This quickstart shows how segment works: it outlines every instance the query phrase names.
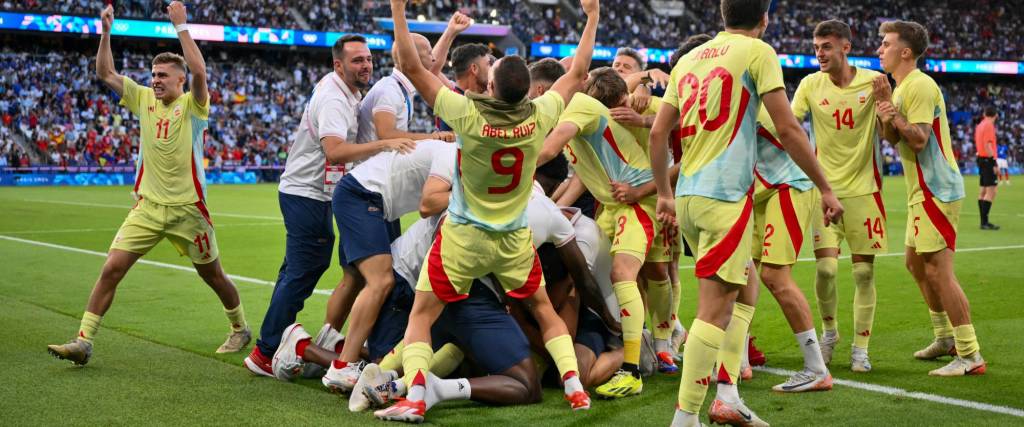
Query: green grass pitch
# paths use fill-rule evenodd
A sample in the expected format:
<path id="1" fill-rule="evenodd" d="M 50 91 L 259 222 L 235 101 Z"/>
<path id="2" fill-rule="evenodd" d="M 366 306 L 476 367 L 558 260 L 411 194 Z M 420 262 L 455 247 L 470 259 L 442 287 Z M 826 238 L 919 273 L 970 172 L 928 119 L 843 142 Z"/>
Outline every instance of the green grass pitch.
<path id="1" fill-rule="evenodd" d="M 0 188 L 0 344 L 4 386 L 0 388 L 0 424 L 104 425 L 109 424 L 245 424 L 364 425 L 377 422 L 368 414 L 349 414 L 344 398 L 326 392 L 317 380 L 304 380 L 291 384 L 253 376 L 240 363 L 246 354 L 220 355 L 213 353 L 227 333 L 227 323 L 216 297 L 193 272 L 140 263 L 126 277 L 96 339 L 93 360 L 83 369 L 47 356 L 44 346 L 72 338 L 91 288 L 113 235 L 132 203 L 126 187 L 51 187 L 47 188 Z M 972 306 L 974 322 L 989 369 L 983 377 L 932 379 L 925 373 L 945 362 L 917 362 L 910 354 L 932 340 L 927 310 L 902 261 L 906 212 L 903 178 L 885 180 L 890 250 L 894 254 L 875 261 L 879 305 L 870 350 L 874 371 L 866 375 L 849 372 L 848 351 L 852 334 L 852 282 L 849 260 L 841 260 L 839 276 L 841 341 L 831 368 L 837 379 L 1010 408 L 1017 416 L 837 385 L 832 392 L 791 395 L 774 393 L 769 389 L 786 378 L 761 371 L 739 389 L 751 408 L 775 425 L 1024 425 L 1024 269 L 1024 182 L 1000 189 L 991 220 L 1004 228 L 998 232 L 979 231 L 976 204 L 977 178 L 969 176 L 959 229 L 956 271 Z M 673 410 L 679 377 L 657 376 L 647 379 L 643 395 L 618 401 L 596 401 L 590 412 L 572 414 L 558 389 L 546 389 L 543 404 L 500 408 L 468 402 L 443 403 L 430 411 L 427 422 L 440 425 L 669 425 Z M 285 236 L 274 185 L 211 186 L 209 197 L 224 266 L 232 274 L 273 282 L 283 256 Z M 752 329 L 772 368 L 797 370 L 803 362 L 790 330 L 771 295 L 763 291 Z M 236 281 L 254 332 L 269 302 L 271 287 L 249 281 Z M 681 316 L 688 327 L 695 310 L 695 290 L 691 260 L 683 260 Z M 315 331 L 322 324 L 326 295 L 313 294 L 298 319 Z M 188 267 L 188 258 L 179 257 L 170 244 L 164 242 L 143 259 Z M 799 262 L 794 273 L 815 311 L 812 262 Z M 331 290 L 342 274 L 335 266 L 322 278 L 319 289 Z M 812 257 L 806 244 L 801 256 Z"/>

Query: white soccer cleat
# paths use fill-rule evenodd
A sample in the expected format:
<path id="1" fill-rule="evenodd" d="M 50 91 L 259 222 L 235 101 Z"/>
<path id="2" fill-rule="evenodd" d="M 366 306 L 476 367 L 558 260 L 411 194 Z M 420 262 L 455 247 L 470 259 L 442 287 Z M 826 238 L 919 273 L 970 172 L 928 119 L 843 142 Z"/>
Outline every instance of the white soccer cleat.
<path id="1" fill-rule="evenodd" d="M 322 328 L 314 340 L 314 344 L 319 347 L 328 351 L 334 351 L 338 343 L 344 341 L 344 335 L 331 327 L 330 324 L 324 324 Z M 319 365 L 314 363 L 306 363 L 300 375 L 304 378 L 320 378 L 325 374 L 326 369 Z"/>
<path id="2" fill-rule="evenodd" d="M 329 389 L 334 392 L 346 394 L 350 393 L 354 388 L 360 376 L 362 370 L 366 364 L 363 360 L 357 362 L 349 363 L 343 368 L 335 368 L 333 364 L 322 378 L 322 383 Z"/>
<path id="3" fill-rule="evenodd" d="M 957 354 L 955 347 L 955 342 L 953 338 L 937 338 L 925 348 L 914 353 L 914 358 L 921 360 L 933 360 L 943 356 L 949 355 L 954 356 Z"/>
<path id="4" fill-rule="evenodd" d="M 390 383 L 397 377 L 393 371 L 383 372 L 377 364 L 370 363 L 364 367 L 356 383 L 349 399 L 349 410 L 353 412 L 360 412 L 366 410 L 372 405 L 376 407 L 383 407 L 390 399 L 392 388 Z M 379 396 L 376 391 L 377 386 L 385 386 L 383 390 L 388 395 L 384 396 Z"/>
<path id="5" fill-rule="evenodd" d="M 683 359 L 679 348 L 685 343 L 688 333 L 679 320 L 677 319 L 674 326 L 670 340 L 670 344 L 673 355 L 678 358 L 677 363 Z"/>
<path id="6" fill-rule="evenodd" d="M 928 375 L 935 376 L 951 377 L 956 376 L 983 375 L 986 371 L 987 367 L 986 363 L 981 356 L 979 352 L 975 352 L 971 357 L 963 357 L 957 356 L 948 364 L 941 368 L 930 371 Z"/>
<path id="7" fill-rule="evenodd" d="M 769 427 L 768 423 L 758 417 L 754 412 L 749 409 L 741 399 L 737 402 L 729 403 L 716 398 L 709 409 L 708 414 L 709 419 L 713 424 L 717 424 L 746 427 Z"/>
<path id="8" fill-rule="evenodd" d="M 851 353 L 850 364 L 851 362 L 851 370 L 854 372 L 864 373 L 872 371 L 872 366 L 866 349 L 861 349 L 854 347 Z"/>
<path id="9" fill-rule="evenodd" d="M 819 374 L 805 368 L 801 371 L 794 374 L 784 383 L 773 386 L 773 391 L 784 392 L 824 391 L 832 389 L 833 380 L 829 372 Z"/>
<path id="10" fill-rule="evenodd" d="M 310 339 L 311 337 L 302 327 L 300 323 L 296 323 L 286 328 L 282 335 L 281 341 L 272 359 L 271 367 L 275 377 L 283 381 L 290 381 L 296 377 L 301 371 L 304 363 L 296 352 L 296 347 L 299 342 L 305 339 Z"/>
<path id="11" fill-rule="evenodd" d="M 839 341 L 839 337 L 838 333 L 832 334 L 823 333 L 819 341 L 819 345 L 823 360 L 825 365 L 829 365 L 831 362 L 834 350 L 836 345 Z"/>
<path id="12" fill-rule="evenodd" d="M 251 330 L 247 327 L 242 330 L 242 331 L 230 333 L 225 341 L 216 351 L 216 353 L 233 353 L 241 351 L 244 348 L 251 342 Z"/>
<path id="13" fill-rule="evenodd" d="M 694 414 L 690 414 L 677 409 L 671 423 L 670 427 L 705 427 L 707 426 L 700 421 L 698 416 Z"/>

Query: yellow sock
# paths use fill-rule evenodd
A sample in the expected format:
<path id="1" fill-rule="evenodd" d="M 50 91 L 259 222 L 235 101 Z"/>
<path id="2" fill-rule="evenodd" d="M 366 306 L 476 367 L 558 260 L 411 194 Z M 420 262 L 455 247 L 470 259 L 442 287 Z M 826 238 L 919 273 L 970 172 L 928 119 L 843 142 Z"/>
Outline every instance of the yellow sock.
<path id="1" fill-rule="evenodd" d="M 672 295 L 672 304 L 670 308 L 670 321 L 675 322 L 678 318 L 678 313 L 679 307 L 681 300 L 681 294 L 680 283 L 677 278 L 676 282 L 675 280 L 671 285 Z"/>
<path id="2" fill-rule="evenodd" d="M 548 352 L 551 356 L 559 372 L 560 377 L 563 378 L 570 372 L 578 372 L 578 366 L 572 339 L 567 335 L 560 335 L 548 341 L 544 344 Z"/>
<path id="3" fill-rule="evenodd" d="M 235 332 L 241 332 L 248 326 L 245 318 L 244 309 L 240 302 L 234 309 L 225 309 L 225 313 L 230 322 L 232 331 Z"/>
<path id="4" fill-rule="evenodd" d="M 100 325 L 102 317 L 93 313 L 86 311 L 83 315 L 80 325 L 79 338 L 91 343 Z"/>
<path id="5" fill-rule="evenodd" d="M 455 345 L 451 343 L 447 343 L 434 353 L 430 366 L 430 371 L 439 377 L 443 378 L 449 375 L 457 368 L 464 358 L 464 353 Z"/>
<path id="6" fill-rule="evenodd" d="M 816 297 L 823 322 L 823 329 L 828 330 L 835 331 L 838 327 L 836 319 L 837 311 L 837 293 L 835 283 L 835 278 L 838 268 L 838 258 L 826 257 L 817 260 L 816 263 L 817 270 L 815 284 Z"/>
<path id="7" fill-rule="evenodd" d="M 411 388 L 414 384 L 417 374 L 421 374 L 425 377 L 430 365 L 433 354 L 430 345 L 424 342 L 416 342 L 406 346 L 402 352 L 402 362 L 404 370 L 404 376 L 403 380 L 407 388 Z"/>
<path id="8" fill-rule="evenodd" d="M 624 351 L 624 363 L 639 365 L 641 341 L 644 319 L 644 310 L 643 305 L 636 281 L 626 281 L 613 284 L 613 290 L 618 300 L 620 312 Z"/>
<path id="9" fill-rule="evenodd" d="M 672 287 L 668 280 L 649 280 L 647 290 L 648 294 L 648 303 L 651 313 L 651 322 L 653 325 L 653 337 L 656 339 L 669 340 L 675 324 L 670 320 L 672 299 Z"/>
<path id="10" fill-rule="evenodd" d="M 867 349 L 873 324 L 876 302 L 876 292 L 874 283 L 873 264 L 866 262 L 858 262 L 852 264 L 853 277 L 856 288 L 854 298 L 854 330 L 853 345 L 859 348 Z"/>
<path id="11" fill-rule="evenodd" d="M 974 329 L 972 324 L 964 324 L 953 328 L 953 332 L 955 340 L 955 345 L 957 353 L 960 357 L 969 357 L 980 351 L 980 346 L 977 340 Z"/>
<path id="12" fill-rule="evenodd" d="M 738 384 L 742 356 L 747 346 L 747 334 L 756 307 L 736 302 L 734 305 L 731 320 L 725 332 L 724 338 L 718 352 L 718 357 L 719 372 L 715 372 L 718 376 L 718 382 L 728 381 L 729 384 Z M 728 375 L 723 377 L 723 372 Z"/>
<path id="13" fill-rule="evenodd" d="M 945 311 L 937 312 L 929 310 L 930 315 L 933 327 L 933 331 L 936 339 L 950 338 L 954 338 L 954 329 Z"/>
<path id="14" fill-rule="evenodd" d="M 684 347 L 681 379 L 677 397 L 677 409 L 694 414 L 699 413 L 711 379 L 710 374 L 714 365 L 726 332 L 711 324 L 695 319 L 691 326 L 687 343 Z"/>
<path id="15" fill-rule="evenodd" d="M 403 350 L 405 346 L 403 342 L 400 341 L 394 348 L 383 357 L 379 364 L 380 368 L 385 371 L 396 371 L 402 367 L 402 360 Z"/>

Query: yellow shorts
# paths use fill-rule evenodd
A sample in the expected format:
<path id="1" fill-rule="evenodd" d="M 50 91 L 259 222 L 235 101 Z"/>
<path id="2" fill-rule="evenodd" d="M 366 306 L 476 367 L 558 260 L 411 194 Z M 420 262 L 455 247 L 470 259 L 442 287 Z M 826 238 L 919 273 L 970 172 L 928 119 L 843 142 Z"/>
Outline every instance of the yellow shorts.
<path id="1" fill-rule="evenodd" d="M 454 302 L 468 298 L 473 280 L 493 274 L 509 296 L 520 299 L 528 297 L 544 285 L 544 281 L 540 261 L 533 246 L 532 233 L 528 227 L 510 232 L 495 232 L 464 224 L 455 224 L 446 220 L 442 225 L 427 256 L 425 266 L 421 270 L 416 287 L 417 291 L 432 291 L 444 302 Z"/>
<path id="2" fill-rule="evenodd" d="M 816 187 L 813 191 L 814 197 L 812 224 L 814 244 L 814 250 L 829 248 L 839 249 L 841 241 L 846 240 L 852 254 L 865 255 L 873 255 L 882 254 L 888 251 L 886 220 L 886 215 L 880 192 L 861 196 L 840 199 L 844 212 L 838 223 L 825 226 L 819 191 Z"/>
<path id="3" fill-rule="evenodd" d="M 917 254 L 937 252 L 947 248 L 955 251 L 959 214 L 963 200 L 945 203 L 931 197 L 926 196 L 925 201 L 909 206 L 908 214 L 905 245 L 909 248 L 914 248 Z"/>
<path id="4" fill-rule="evenodd" d="M 657 237 L 661 227 L 654 219 L 656 198 L 648 197 L 639 203 L 630 205 L 621 204 L 607 205 L 602 205 L 596 223 L 612 242 L 610 253 L 614 256 L 619 253 L 628 254 L 642 261 L 653 261 L 657 259 L 668 261 L 671 257 L 665 258 L 664 253 L 668 251 Z"/>
<path id="5" fill-rule="evenodd" d="M 749 272 L 750 250 L 752 231 L 752 197 L 749 195 L 738 202 L 729 202 L 698 196 L 682 196 L 676 198 L 677 216 L 683 236 L 694 253 L 696 261 L 695 274 L 697 278 L 710 278 L 716 276 L 726 282 L 739 285 L 746 285 Z"/>
<path id="6" fill-rule="evenodd" d="M 787 185 L 783 185 L 776 188 L 768 188 L 757 192 L 754 199 L 754 221 L 751 252 L 752 258 L 768 264 L 781 265 L 791 265 L 796 263 L 812 213 L 815 197 L 812 190 L 800 191 Z"/>
<path id="7" fill-rule="evenodd" d="M 188 255 L 194 264 L 205 264 L 215 261 L 219 255 L 214 229 L 207 210 L 202 201 L 192 205 L 172 206 L 165 206 L 141 199 L 129 213 L 115 236 L 110 248 L 144 255 L 165 237 L 170 241 L 182 256 Z"/>

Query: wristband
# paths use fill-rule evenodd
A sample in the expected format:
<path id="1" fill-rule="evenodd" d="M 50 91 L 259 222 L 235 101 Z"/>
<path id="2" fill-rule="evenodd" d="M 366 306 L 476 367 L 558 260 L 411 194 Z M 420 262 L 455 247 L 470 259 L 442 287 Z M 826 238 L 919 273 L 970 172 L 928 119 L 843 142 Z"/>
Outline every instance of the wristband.
<path id="1" fill-rule="evenodd" d="M 179 33 L 184 32 L 189 30 L 188 24 L 182 23 L 184 24 L 179 24 L 174 27 L 177 33 Z"/>

